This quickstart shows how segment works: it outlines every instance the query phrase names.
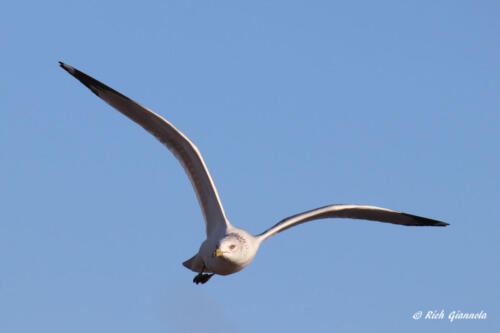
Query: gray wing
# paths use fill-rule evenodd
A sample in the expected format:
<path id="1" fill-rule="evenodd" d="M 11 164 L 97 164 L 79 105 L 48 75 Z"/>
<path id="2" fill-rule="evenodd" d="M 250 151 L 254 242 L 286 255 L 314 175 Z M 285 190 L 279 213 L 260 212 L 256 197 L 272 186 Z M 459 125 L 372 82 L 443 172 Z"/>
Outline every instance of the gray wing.
<path id="1" fill-rule="evenodd" d="M 228 223 L 216 189 L 208 170 L 198 149 L 187 137 L 166 120 L 152 111 L 142 106 L 125 96 L 82 72 L 66 64 L 60 62 L 60 66 L 86 86 L 94 93 L 117 110 L 141 126 L 147 131 L 153 135 L 172 152 L 182 165 L 191 182 L 202 210 L 206 225 L 207 236 L 220 227 L 226 227 Z"/>
<path id="2" fill-rule="evenodd" d="M 338 205 L 331 205 L 308 211 L 286 218 L 276 224 L 264 232 L 257 236 L 262 241 L 278 233 L 296 225 L 317 219 L 332 218 L 348 218 L 369 220 L 389 223 L 410 226 L 447 226 L 448 223 L 400 212 L 374 206 L 350 205 L 336 204 Z"/>

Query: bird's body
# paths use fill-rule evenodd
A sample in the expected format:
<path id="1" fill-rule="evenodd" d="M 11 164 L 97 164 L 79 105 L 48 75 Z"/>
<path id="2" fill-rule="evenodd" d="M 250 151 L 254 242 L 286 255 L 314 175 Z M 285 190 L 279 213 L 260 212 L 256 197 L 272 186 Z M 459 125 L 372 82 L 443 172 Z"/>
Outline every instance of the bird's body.
<path id="1" fill-rule="evenodd" d="M 225 214 L 216 189 L 208 170 L 198 149 L 186 136 L 167 121 L 152 111 L 142 106 L 125 96 L 78 70 L 61 62 L 60 66 L 80 81 L 99 97 L 152 134 L 174 154 L 184 168 L 193 186 L 205 220 L 207 239 L 202 243 L 198 252 L 182 265 L 199 274 L 192 280 L 196 283 L 206 283 L 213 274 L 226 275 L 235 273 L 246 267 L 254 258 L 262 242 L 272 236 L 291 227 L 309 221 L 326 218 L 349 218 L 362 219 L 411 226 L 447 226 L 447 223 L 374 206 L 356 205 L 329 205 L 294 215 L 284 219 L 259 235 L 253 236 L 245 230 L 232 226 Z"/>
<path id="2" fill-rule="evenodd" d="M 220 275 L 227 275 L 238 272 L 248 265 L 253 260 L 261 242 L 255 237 L 242 229 L 231 226 L 224 232 L 218 233 L 213 236 L 208 236 L 206 240 L 202 243 L 197 254 L 190 259 L 184 262 L 184 266 L 195 272 L 202 273 L 214 273 Z M 219 254 L 215 253 L 218 249 L 222 250 Z"/>

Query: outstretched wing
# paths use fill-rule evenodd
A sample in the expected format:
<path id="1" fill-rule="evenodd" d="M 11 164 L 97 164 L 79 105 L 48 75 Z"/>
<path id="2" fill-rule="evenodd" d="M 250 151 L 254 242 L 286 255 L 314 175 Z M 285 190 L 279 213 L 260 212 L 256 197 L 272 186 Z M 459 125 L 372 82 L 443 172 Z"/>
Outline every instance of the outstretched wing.
<path id="1" fill-rule="evenodd" d="M 261 234 L 256 236 L 262 241 L 282 231 L 299 224 L 314 220 L 328 218 L 348 218 L 369 220 L 411 226 L 447 226 L 448 223 L 400 212 L 374 206 L 348 205 L 338 204 L 336 205 L 331 205 L 308 211 L 286 218 L 279 222 L 275 225 Z"/>
<path id="2" fill-rule="evenodd" d="M 141 126 L 147 131 L 153 135 L 171 151 L 179 161 L 188 175 L 194 189 L 205 219 L 207 236 L 220 227 L 226 227 L 228 223 L 216 189 L 208 170 L 198 149 L 186 136 L 166 120 L 152 111 L 142 106 L 125 96 L 82 72 L 66 64 L 60 62 L 60 66 L 86 86 L 94 93 L 117 110 Z"/>

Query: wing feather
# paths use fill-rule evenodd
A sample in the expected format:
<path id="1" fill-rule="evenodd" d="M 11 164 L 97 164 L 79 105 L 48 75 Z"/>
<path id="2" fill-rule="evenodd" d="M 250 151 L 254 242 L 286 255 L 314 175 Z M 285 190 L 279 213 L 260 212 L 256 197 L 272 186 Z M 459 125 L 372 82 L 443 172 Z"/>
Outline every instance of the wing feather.
<path id="1" fill-rule="evenodd" d="M 181 132 L 165 119 L 120 93 L 78 70 L 66 64 L 60 62 L 60 66 L 86 86 L 95 94 L 117 110 L 135 122 L 158 139 L 162 143 L 172 152 L 182 165 L 190 180 L 194 189 L 204 217 L 206 225 L 206 231 L 208 235 L 221 226 L 227 227 L 228 223 L 217 190 L 203 159 L 201 154 L 196 146 Z"/>
<path id="2" fill-rule="evenodd" d="M 396 211 L 373 206 L 335 204 L 311 210 L 288 217 L 282 220 L 264 232 L 257 236 L 262 241 L 276 234 L 299 224 L 318 219 L 333 218 L 347 218 L 367 220 L 383 222 L 408 226 L 447 226 L 448 223 Z"/>

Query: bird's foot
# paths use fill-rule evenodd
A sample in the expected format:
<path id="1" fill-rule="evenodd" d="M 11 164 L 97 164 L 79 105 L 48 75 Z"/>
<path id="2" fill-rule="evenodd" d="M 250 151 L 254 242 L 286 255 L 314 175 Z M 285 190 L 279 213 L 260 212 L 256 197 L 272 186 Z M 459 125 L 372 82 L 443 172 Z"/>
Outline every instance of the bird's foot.
<path id="1" fill-rule="evenodd" d="M 200 272 L 199 274 L 194 277 L 193 282 L 197 284 L 201 283 L 203 284 L 207 282 L 214 274 L 205 274 Z"/>

